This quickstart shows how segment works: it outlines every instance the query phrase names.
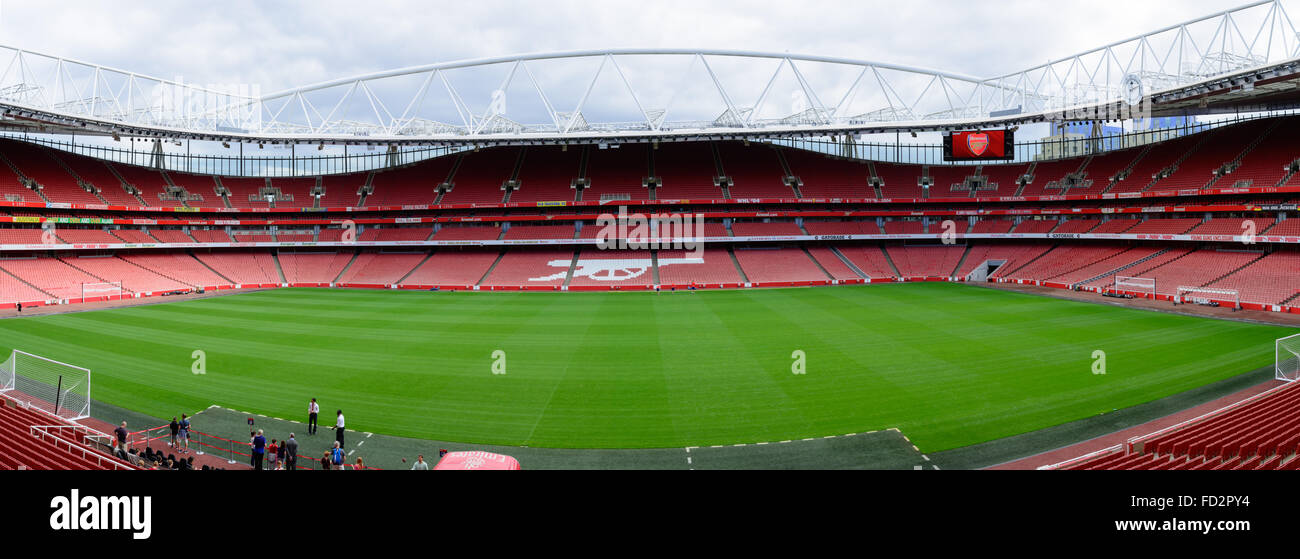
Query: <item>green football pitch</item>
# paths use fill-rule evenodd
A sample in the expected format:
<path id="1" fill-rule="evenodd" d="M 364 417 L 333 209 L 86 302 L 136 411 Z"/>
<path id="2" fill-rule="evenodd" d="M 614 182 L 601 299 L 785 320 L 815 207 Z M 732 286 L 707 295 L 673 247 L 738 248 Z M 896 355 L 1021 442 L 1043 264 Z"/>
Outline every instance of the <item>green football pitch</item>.
<path id="1" fill-rule="evenodd" d="M 814 288 L 661 293 L 473 293 L 308 289 L 283 289 L 111 310 L 0 320 L 0 350 L 18 349 L 92 369 L 93 398 L 160 418 L 219 406 L 277 417 L 301 418 L 311 396 L 322 402 L 322 424 L 332 425 L 334 408 L 345 409 L 349 429 L 443 441 L 562 448 L 664 448 L 778 441 L 897 428 L 925 453 L 950 449 L 1052 426 L 1167 396 L 1272 364 L 1274 339 L 1294 333 L 1294 329 L 1120 308 L 947 283 L 924 283 Z M 206 374 L 193 374 L 198 351 Z"/>

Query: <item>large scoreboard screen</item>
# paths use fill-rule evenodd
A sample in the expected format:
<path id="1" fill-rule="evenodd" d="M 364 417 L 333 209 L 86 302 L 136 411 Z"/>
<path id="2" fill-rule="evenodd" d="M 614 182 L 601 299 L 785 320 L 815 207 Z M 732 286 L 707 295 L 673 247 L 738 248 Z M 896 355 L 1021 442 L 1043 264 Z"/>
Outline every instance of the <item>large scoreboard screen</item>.
<path id="1" fill-rule="evenodd" d="M 970 131 L 952 132 L 943 137 L 944 161 L 999 160 L 1010 160 L 1014 158 L 1014 133 L 1009 130 L 983 130 L 981 131 Z"/>

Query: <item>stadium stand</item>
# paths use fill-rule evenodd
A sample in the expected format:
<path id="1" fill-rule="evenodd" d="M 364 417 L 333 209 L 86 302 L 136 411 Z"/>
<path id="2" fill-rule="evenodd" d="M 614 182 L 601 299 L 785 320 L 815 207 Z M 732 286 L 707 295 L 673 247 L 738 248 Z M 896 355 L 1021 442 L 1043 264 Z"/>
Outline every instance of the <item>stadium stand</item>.
<path id="1" fill-rule="evenodd" d="M 500 148 L 467 153 L 462 156 L 455 172 L 452 190 L 443 195 L 441 203 L 450 204 L 491 204 L 502 203 L 506 193 L 503 186 L 507 180 L 511 179 L 521 154 L 521 148 Z M 421 202 L 410 202 L 426 204 L 430 201 L 426 198 Z"/>
<path id="2" fill-rule="evenodd" d="M 426 241 L 434 234 L 433 227 L 390 227 L 370 227 L 358 234 L 356 240 L 369 242 L 378 241 Z M 341 235 L 341 229 L 337 232 Z"/>
<path id="3" fill-rule="evenodd" d="M 513 203 L 532 203 L 550 201 L 575 201 L 576 192 L 572 182 L 580 176 L 583 149 L 564 149 L 557 147 L 545 147 L 535 146 L 526 148 L 519 178 L 519 188 L 511 193 L 509 201 Z"/>
<path id="4" fill-rule="evenodd" d="M 98 279 L 86 282 L 121 282 L 124 290 L 136 293 L 156 293 L 172 291 L 189 291 L 193 286 L 164 276 L 132 264 L 119 257 L 107 256 L 78 256 L 60 258 L 61 261 Z"/>
<path id="5" fill-rule="evenodd" d="M 740 237 L 751 236 L 796 236 L 805 234 L 796 223 L 790 222 L 733 222 L 731 225 L 731 230 L 734 236 Z"/>
<path id="6" fill-rule="evenodd" d="M 151 236 L 146 232 L 142 230 L 132 229 L 116 229 L 111 231 L 112 235 L 122 242 L 141 244 L 157 244 L 159 240 Z"/>
<path id="7" fill-rule="evenodd" d="M 444 249 L 438 250 L 403 281 L 401 285 L 436 286 L 453 286 L 467 289 L 477 285 L 500 256 L 499 251 Z"/>
<path id="8" fill-rule="evenodd" d="M 560 250 L 548 249 L 509 249 L 481 283 L 482 287 L 552 287 L 557 288 L 565 283 L 576 252 L 571 249 Z"/>
<path id="9" fill-rule="evenodd" d="M 660 179 L 660 186 L 656 190 L 656 199 L 724 199 L 723 189 L 714 184 L 714 177 L 718 176 L 711 143 L 691 144 L 666 143 L 651 151 L 653 159 L 655 176 Z"/>
<path id="10" fill-rule="evenodd" d="M 347 284 L 370 285 L 379 285 L 384 286 L 396 284 L 412 271 L 428 257 L 427 252 L 363 252 L 356 258 L 339 279 L 338 283 Z"/>
<path id="11" fill-rule="evenodd" d="M 804 198 L 868 198 L 876 196 L 869 184 L 870 175 L 868 166 L 852 161 L 831 158 L 827 156 L 804 150 L 794 149 L 781 149 L 780 152 L 786 161 L 792 174 L 801 181 L 800 192 Z M 906 177 L 898 180 L 907 181 Z"/>
<path id="12" fill-rule="evenodd" d="M 103 283 L 105 279 L 91 275 L 58 259 L 42 257 L 0 260 L 0 267 L 27 286 L 33 287 L 48 295 L 29 299 L 13 299 L 20 300 L 72 299 L 81 297 L 82 290 L 81 285 L 87 283 Z M 11 282 L 7 281 L 3 283 L 13 286 Z"/>
<path id="13" fill-rule="evenodd" d="M 1238 290 L 1242 301 L 1272 305 L 1279 304 L 1295 298 L 1300 291 L 1300 253 L 1293 249 L 1280 249 L 1255 260 L 1238 270 L 1220 279 L 1209 283 L 1205 287 Z"/>
<path id="14" fill-rule="evenodd" d="M 657 267 L 661 285 L 680 286 L 715 284 L 726 284 L 735 285 L 743 282 L 730 253 L 727 249 L 705 245 L 704 250 L 698 255 L 691 251 L 668 250 L 657 250 Z"/>
<path id="15" fill-rule="evenodd" d="M 588 180 L 588 186 L 581 194 L 581 201 L 615 200 L 649 200 L 649 189 L 645 187 L 642 180 L 649 177 L 649 147 L 643 144 L 629 144 L 617 148 L 601 149 L 590 147 L 586 149 L 588 160 L 585 178 Z"/>
<path id="16" fill-rule="evenodd" d="M 840 258 L 832 248 L 828 247 L 808 247 L 807 249 L 809 254 L 825 272 L 829 274 L 833 280 L 842 281 L 858 280 L 863 278 L 853 271 L 844 260 Z"/>
<path id="17" fill-rule="evenodd" d="M 206 266 L 222 276 L 237 284 L 246 285 L 270 285 L 284 283 L 277 269 L 274 255 L 268 252 L 226 251 L 215 251 L 213 252 L 196 252 L 195 257 Z"/>
<path id="18" fill-rule="evenodd" d="M 566 225 L 550 225 L 538 226 L 518 225 L 510 227 L 502 238 L 506 240 L 531 239 L 573 239 L 576 233 L 572 224 Z"/>
<path id="19" fill-rule="evenodd" d="M 729 191 L 731 199 L 754 198 L 794 198 L 795 194 L 792 188 L 784 182 L 785 174 L 775 149 L 766 145 L 752 143 L 748 145 L 738 142 L 717 142 L 718 158 L 726 175 L 732 182 Z"/>
<path id="20" fill-rule="evenodd" d="M 1016 233 L 1050 233 L 1057 227 L 1060 222 L 1053 220 L 1031 220 L 1023 221 L 1015 226 L 1011 232 Z"/>
<path id="21" fill-rule="evenodd" d="M 235 282 L 219 275 L 207 266 L 188 254 L 171 252 L 167 253 L 151 253 L 134 253 L 121 255 L 122 259 L 147 270 L 181 283 L 203 288 L 230 285 Z"/>
<path id="22" fill-rule="evenodd" d="M 281 252 L 276 255 L 286 281 L 292 284 L 328 284 L 333 283 L 353 259 L 355 254 L 351 252 Z"/>
<path id="23" fill-rule="evenodd" d="M 751 283 L 772 283 L 789 282 L 793 283 L 810 282 L 826 282 L 831 279 L 801 248 L 737 248 L 734 252 L 741 269 Z"/>
<path id="24" fill-rule="evenodd" d="M 207 242 L 212 241 L 200 241 L 181 230 L 167 229 L 151 229 L 150 234 L 159 241 L 163 243 L 184 243 Z M 228 237 L 225 240 L 216 242 L 229 242 Z"/>
<path id="25" fill-rule="evenodd" d="M 502 226 L 446 226 L 439 229 L 430 239 L 437 241 L 478 240 L 495 240 L 500 238 L 502 233 Z"/>
<path id="26" fill-rule="evenodd" d="M 569 284 L 570 288 L 593 287 L 623 288 L 628 287 L 646 287 L 654 284 L 654 268 L 651 250 L 603 250 L 588 248 L 583 248 L 579 253 L 573 276 Z"/>
<path id="27" fill-rule="evenodd" d="M 374 192 L 365 197 L 367 206 L 390 206 L 430 204 L 437 199 L 437 189 L 440 183 L 444 181 L 458 161 L 456 157 L 443 157 L 420 163 L 386 171 L 374 173 L 369 183 Z M 326 197 L 322 202 L 322 206 L 355 205 L 360 203 L 352 199 L 354 193 L 360 190 L 366 184 L 363 179 L 339 177 L 325 180 Z M 334 203 L 335 200 L 351 203 Z M 499 190 L 496 200 L 500 201 Z"/>
<path id="28" fill-rule="evenodd" d="M 65 243 L 74 244 L 110 244 L 122 242 L 118 238 L 111 233 L 100 229 L 84 229 L 60 228 L 55 231 L 58 238 Z"/>
<path id="29" fill-rule="evenodd" d="M 0 470 L 131 470 L 138 469 L 92 447 L 88 439 L 93 435 L 106 436 L 82 427 L 77 427 L 53 416 L 17 406 L 10 400 L 0 399 Z M 39 426 L 59 425 L 63 428 L 40 429 Z"/>
<path id="30" fill-rule="evenodd" d="M 901 277 L 911 277 L 944 278 L 952 276 L 966 249 L 965 245 L 954 245 L 950 246 L 895 246 L 887 247 L 886 251 Z"/>
<path id="31" fill-rule="evenodd" d="M 1060 469 L 1077 470 L 1300 470 L 1300 458 L 1297 454 L 1300 436 L 1300 383 L 1292 382 L 1212 413 L 1140 438 L 1122 450 L 1067 464 Z"/>
<path id="32" fill-rule="evenodd" d="M 843 246 L 836 248 L 842 254 L 855 266 L 870 278 L 891 278 L 899 276 L 894 270 L 882 248 L 876 245 L 863 245 L 859 246 Z"/>

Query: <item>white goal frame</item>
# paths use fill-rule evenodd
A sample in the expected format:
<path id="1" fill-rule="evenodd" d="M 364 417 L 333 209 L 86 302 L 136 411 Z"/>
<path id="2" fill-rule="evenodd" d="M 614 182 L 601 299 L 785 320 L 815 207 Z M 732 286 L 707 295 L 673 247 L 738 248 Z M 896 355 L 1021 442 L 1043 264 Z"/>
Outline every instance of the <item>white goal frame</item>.
<path id="1" fill-rule="evenodd" d="M 1233 302 L 1233 309 L 1237 310 L 1242 308 L 1240 302 L 1240 296 L 1238 290 L 1233 289 L 1211 288 L 1188 286 L 1179 286 L 1174 300 L 1175 304 L 1188 302 L 1184 299 L 1184 293 L 1197 293 L 1215 295 L 1220 295 L 1230 297 Z"/>
<path id="2" fill-rule="evenodd" d="M 125 297 L 124 283 L 120 281 L 115 282 L 81 283 L 81 301 L 85 302 L 87 298 L 88 288 L 95 289 L 105 286 L 112 286 L 116 287 L 116 300 L 123 300 Z M 114 300 L 114 295 L 108 294 L 108 300 Z"/>
<path id="3" fill-rule="evenodd" d="M 1291 336 L 1280 338 L 1275 341 L 1275 379 L 1287 382 L 1292 382 L 1300 380 L 1300 333 Z"/>
<path id="4" fill-rule="evenodd" d="M 19 350 L 11 350 L 9 358 L 0 364 L 0 395 L 52 414 L 74 421 L 90 416 L 90 370 Z"/>
<path id="5" fill-rule="evenodd" d="M 1134 291 L 1141 293 L 1149 293 L 1152 299 L 1157 299 L 1157 282 L 1156 278 L 1119 276 L 1114 277 L 1112 289 L 1117 293 L 1123 290 Z"/>

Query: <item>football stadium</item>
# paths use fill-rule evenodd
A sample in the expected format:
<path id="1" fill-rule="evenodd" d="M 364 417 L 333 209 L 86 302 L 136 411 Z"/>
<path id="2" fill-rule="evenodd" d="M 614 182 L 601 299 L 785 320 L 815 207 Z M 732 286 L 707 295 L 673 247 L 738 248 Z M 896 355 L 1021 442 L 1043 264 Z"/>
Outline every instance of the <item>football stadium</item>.
<path id="1" fill-rule="evenodd" d="M 769 51 L 660 47 L 494 52 L 395 68 L 377 66 L 286 89 L 170 78 L 13 45 L 0 50 L 0 460 L 1 470 L 316 469 L 445 469 L 1300 470 L 1300 39 L 1285 0 L 1274 0 L 1147 22 L 1141 35 L 1096 38 L 1094 48 L 1074 53 L 1032 44 L 1048 62 L 987 76 L 980 68 L 935 69 L 862 58 L 859 52 L 791 53 L 776 39 Z"/>

